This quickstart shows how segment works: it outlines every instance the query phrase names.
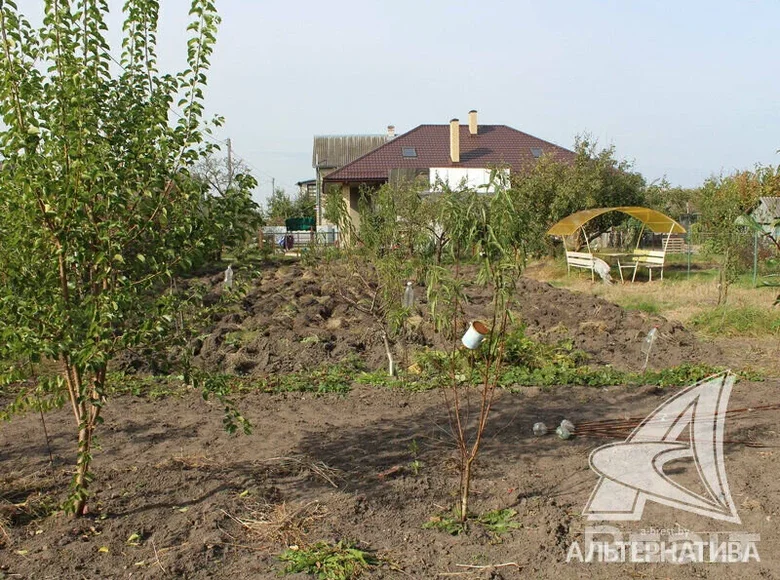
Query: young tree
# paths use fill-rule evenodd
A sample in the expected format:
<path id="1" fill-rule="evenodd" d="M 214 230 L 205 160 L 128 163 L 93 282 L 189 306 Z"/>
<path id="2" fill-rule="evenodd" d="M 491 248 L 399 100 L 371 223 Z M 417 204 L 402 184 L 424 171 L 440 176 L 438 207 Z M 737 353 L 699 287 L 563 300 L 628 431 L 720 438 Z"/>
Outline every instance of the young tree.
<path id="1" fill-rule="evenodd" d="M 726 177 L 712 177 L 706 181 L 700 191 L 701 215 L 699 225 L 708 235 L 705 242 L 706 248 L 717 257 L 719 262 L 718 295 L 718 304 L 726 304 L 729 286 L 737 278 L 738 251 L 745 243 L 745 226 L 742 217 L 755 206 L 761 191 L 761 182 L 753 172 L 745 171 Z"/>
<path id="2" fill-rule="evenodd" d="M 386 350 L 390 353 L 389 339 L 397 340 L 405 322 L 414 313 L 402 303 L 404 281 L 409 279 L 426 280 L 429 319 L 435 329 L 452 347 L 447 354 L 445 401 L 459 457 L 460 482 L 457 511 L 463 523 L 469 516 L 469 501 L 473 470 L 479 455 L 504 361 L 504 347 L 517 281 L 525 265 L 532 215 L 520 206 L 518 192 L 511 189 L 502 172 L 495 170 L 489 194 L 463 188 L 441 187 L 438 194 L 422 196 L 417 183 L 395 183 L 362 193 L 360 230 L 349 232 L 351 241 L 347 253 L 353 275 L 361 282 L 362 295 L 345 296 L 351 303 L 375 316 L 378 331 L 385 337 Z M 490 337 L 474 356 L 476 385 L 464 380 L 457 366 L 464 360 L 459 338 L 470 322 L 465 318 L 466 285 L 475 282 L 488 286 L 491 296 Z M 342 227 L 348 220 L 345 200 L 334 196 L 331 202 L 331 219 Z M 476 279 L 467 280 L 464 264 L 476 260 L 478 265 Z M 476 387 L 478 391 L 476 410 L 469 408 L 471 398 L 468 393 Z"/>
<path id="3" fill-rule="evenodd" d="M 460 481 L 457 511 L 461 522 L 465 522 L 469 516 L 472 475 L 479 455 L 503 368 L 507 333 L 513 320 L 512 310 L 516 295 L 516 287 L 525 265 L 529 247 L 530 224 L 535 217 L 522 207 L 517 191 L 511 189 L 499 172 L 493 172 L 494 193 L 487 195 L 465 190 L 447 191 L 442 197 L 440 211 L 450 219 L 447 225 L 452 241 L 447 247 L 447 257 L 454 263 L 452 268 L 432 267 L 427 281 L 430 311 L 435 327 L 451 338 L 453 346 L 449 354 L 449 385 L 445 392 L 445 401 L 458 452 Z M 478 397 L 476 419 L 472 421 L 473 414 L 468 391 L 475 387 L 458 377 L 457 364 L 463 355 L 458 338 L 469 322 L 465 317 L 465 282 L 460 264 L 473 254 L 478 256 L 479 268 L 476 281 L 491 289 L 491 317 L 488 322 L 489 334 L 481 348 L 472 354 L 472 367 L 476 358 Z"/>
<path id="4" fill-rule="evenodd" d="M 0 152 L 5 160 L 0 175 L 0 273 L 0 361 L 57 360 L 61 376 L 42 385 L 54 403 L 61 394 L 73 412 L 79 438 L 76 468 L 66 508 L 78 515 L 85 514 L 94 437 L 108 393 L 106 386 L 108 363 L 117 352 L 153 341 L 166 329 L 173 313 L 173 299 L 161 291 L 168 279 L 202 251 L 207 233 L 199 213 L 201 192 L 187 171 L 202 154 L 203 91 L 219 18 L 211 0 L 191 0 L 186 71 L 173 75 L 157 72 L 156 46 L 159 3 L 155 0 L 126 0 L 120 72 L 116 73 L 105 36 L 107 4 L 97 0 L 46 0 L 43 27 L 36 31 L 9 0 L 0 1 L 0 112 L 6 128 L 0 129 Z M 171 125 L 170 108 L 178 95 L 183 116 Z"/>

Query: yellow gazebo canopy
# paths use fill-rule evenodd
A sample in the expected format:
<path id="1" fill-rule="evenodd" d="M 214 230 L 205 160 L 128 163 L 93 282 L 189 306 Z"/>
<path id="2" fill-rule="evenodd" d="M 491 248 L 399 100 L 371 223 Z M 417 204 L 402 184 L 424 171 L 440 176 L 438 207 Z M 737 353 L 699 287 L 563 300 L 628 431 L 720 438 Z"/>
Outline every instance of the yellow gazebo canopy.
<path id="1" fill-rule="evenodd" d="M 686 234 L 685 228 L 673 219 L 660 212 L 648 208 L 632 206 L 622 206 L 620 207 L 589 209 L 574 213 L 559 221 L 548 230 L 547 234 L 551 235 L 566 236 L 573 234 L 586 223 L 596 217 L 609 212 L 616 211 L 625 213 L 639 220 L 650 230 L 655 233 L 666 234 Z"/>

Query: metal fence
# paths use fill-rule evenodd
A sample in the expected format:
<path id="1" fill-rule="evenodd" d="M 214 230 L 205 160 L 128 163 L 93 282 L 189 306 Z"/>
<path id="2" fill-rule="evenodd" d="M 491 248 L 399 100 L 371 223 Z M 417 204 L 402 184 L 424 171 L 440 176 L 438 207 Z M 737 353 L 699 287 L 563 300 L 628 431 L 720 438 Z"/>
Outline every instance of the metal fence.
<path id="1" fill-rule="evenodd" d="M 334 229 L 315 231 L 288 231 L 283 227 L 267 227 L 262 229 L 261 233 L 264 243 L 277 249 L 290 251 L 310 247 L 314 245 L 323 246 L 338 246 L 340 242 L 340 232 L 334 228 Z"/>

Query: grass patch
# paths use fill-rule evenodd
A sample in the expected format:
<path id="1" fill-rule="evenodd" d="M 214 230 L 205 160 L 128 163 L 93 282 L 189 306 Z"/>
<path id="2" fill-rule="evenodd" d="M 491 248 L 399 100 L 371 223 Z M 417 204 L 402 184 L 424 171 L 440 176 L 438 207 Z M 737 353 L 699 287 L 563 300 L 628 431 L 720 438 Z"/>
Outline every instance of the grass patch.
<path id="1" fill-rule="evenodd" d="M 169 376 L 144 376 L 128 375 L 122 372 L 108 374 L 107 380 L 108 390 L 111 395 L 130 395 L 152 401 L 156 401 L 167 397 L 182 396 L 187 393 L 190 387 L 177 377 Z"/>
<path id="2" fill-rule="evenodd" d="M 364 368 L 364 364 L 358 357 L 350 357 L 334 365 L 323 365 L 312 371 L 303 371 L 270 377 L 266 378 L 257 386 L 263 390 L 274 392 L 313 392 L 319 394 L 333 393 L 342 394 L 348 393 L 355 378 Z"/>
<path id="3" fill-rule="evenodd" d="M 756 307 L 751 305 L 735 306 L 725 305 L 701 313 L 692 319 L 695 328 L 703 333 L 711 335 L 742 336 L 780 336 L 780 311 Z"/>
<path id="4" fill-rule="evenodd" d="M 519 328 L 506 337 L 504 365 L 499 383 L 502 387 L 512 390 L 520 387 L 533 386 L 546 387 L 567 385 L 600 387 L 622 385 L 630 386 L 651 385 L 662 387 L 692 384 L 724 369 L 703 364 L 686 363 L 658 371 L 634 372 L 623 371 L 609 366 L 589 366 L 587 354 L 575 348 L 569 339 L 552 344 L 537 341 L 525 335 L 524 330 Z M 443 351 L 425 350 L 414 354 L 416 374 L 406 373 L 397 377 L 389 377 L 382 371 L 361 374 L 356 380 L 361 383 L 403 389 L 417 392 L 452 386 L 452 376 L 459 386 L 480 385 L 483 379 L 483 363 L 479 358 L 460 350 L 451 355 Z"/>
<path id="5" fill-rule="evenodd" d="M 632 298 L 621 303 L 622 307 L 628 310 L 635 310 L 654 315 L 659 315 L 662 309 L 659 303 L 656 300 L 639 297 L 632 297 Z"/>
<path id="6" fill-rule="evenodd" d="M 239 347 L 249 344 L 255 340 L 259 334 L 259 330 L 238 330 L 225 334 L 224 339 L 224 344 Z"/>
<path id="7" fill-rule="evenodd" d="M 288 563 L 283 572 L 284 574 L 305 573 L 315 576 L 321 580 L 351 580 L 379 565 L 379 560 L 370 552 L 359 547 L 356 542 L 346 541 L 340 541 L 335 544 L 320 542 L 306 548 L 292 547 L 284 551 L 280 556 L 281 561 Z"/>

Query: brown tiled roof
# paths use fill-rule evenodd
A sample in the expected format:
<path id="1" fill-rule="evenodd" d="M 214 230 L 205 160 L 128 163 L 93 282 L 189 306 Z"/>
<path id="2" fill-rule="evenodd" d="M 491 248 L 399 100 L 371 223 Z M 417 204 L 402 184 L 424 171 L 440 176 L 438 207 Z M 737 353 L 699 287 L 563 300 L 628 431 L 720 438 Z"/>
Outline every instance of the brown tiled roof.
<path id="1" fill-rule="evenodd" d="M 536 159 L 531 149 L 541 149 L 542 153 L 554 155 L 564 161 L 573 161 L 575 153 L 564 148 L 504 125 L 479 125 L 478 135 L 471 135 L 467 124 L 460 124 L 460 163 L 450 162 L 450 125 L 421 125 L 366 154 L 327 176 L 325 181 L 386 181 L 391 170 L 404 169 L 424 169 L 436 167 L 486 168 L 499 165 L 509 165 L 515 172 L 533 164 Z M 415 147 L 417 157 L 402 157 L 402 148 Z"/>

